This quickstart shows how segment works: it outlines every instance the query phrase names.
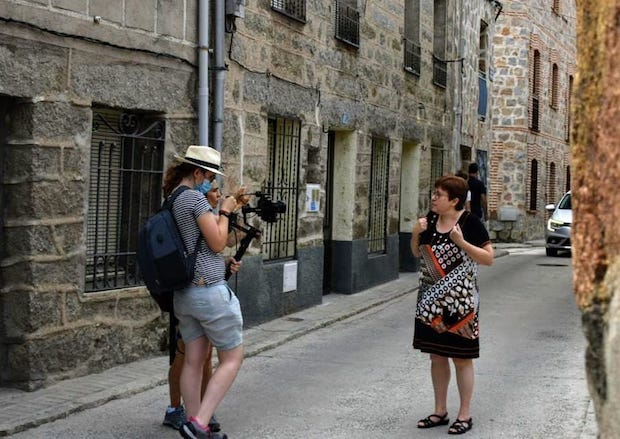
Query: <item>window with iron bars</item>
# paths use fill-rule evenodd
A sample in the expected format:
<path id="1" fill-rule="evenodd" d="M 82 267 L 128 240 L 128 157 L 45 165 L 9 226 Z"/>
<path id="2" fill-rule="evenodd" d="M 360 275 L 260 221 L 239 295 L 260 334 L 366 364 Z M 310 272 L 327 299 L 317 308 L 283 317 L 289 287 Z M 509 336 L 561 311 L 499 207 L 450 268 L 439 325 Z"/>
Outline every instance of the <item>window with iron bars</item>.
<path id="1" fill-rule="evenodd" d="M 536 159 L 531 160 L 530 175 L 530 195 L 529 210 L 533 211 L 537 210 L 538 196 L 537 198 L 538 188 L 538 163 Z"/>
<path id="2" fill-rule="evenodd" d="M 264 193 L 270 195 L 273 201 L 283 201 L 286 205 L 286 212 L 280 215 L 280 219 L 274 223 L 263 223 L 264 229 L 262 236 L 262 247 L 264 258 L 268 260 L 288 259 L 296 257 L 297 225 L 297 215 L 299 188 L 300 146 L 301 121 L 297 120 L 278 117 L 269 117 L 268 125 L 269 161 L 268 170 L 269 174 L 264 187 Z"/>
<path id="3" fill-rule="evenodd" d="M 369 200 L 368 225 L 368 253 L 385 253 L 386 249 L 387 225 L 387 209 L 389 170 L 389 142 L 387 139 L 375 138 L 373 136 L 371 150 L 370 177 Z"/>
<path id="4" fill-rule="evenodd" d="M 441 87 L 446 88 L 447 86 L 447 62 L 438 58 L 433 55 L 433 83 Z"/>
<path id="5" fill-rule="evenodd" d="M 540 106 L 540 81 L 541 83 L 540 71 L 541 67 L 540 54 L 539 50 L 534 50 L 532 69 L 532 79 L 530 117 L 530 129 L 535 132 L 539 132 Z"/>
<path id="6" fill-rule="evenodd" d="M 335 38 L 359 49 L 359 36 L 360 14 L 358 10 L 354 7 L 355 5 L 345 0 L 336 0 Z"/>
<path id="7" fill-rule="evenodd" d="M 108 109 L 94 109 L 90 161 L 90 177 L 87 222 L 85 288 L 86 293 L 142 285 L 142 280 L 137 266 L 136 253 L 139 227 L 160 207 L 164 145 L 165 122 L 151 115 L 124 112 Z"/>
<path id="8" fill-rule="evenodd" d="M 435 183 L 443 174 L 443 167 L 444 161 L 443 152 L 443 148 L 439 146 L 431 146 L 431 186 L 430 191 L 432 192 Z M 430 199 L 430 193 L 429 196 Z"/>
<path id="9" fill-rule="evenodd" d="M 405 9 L 404 20 L 404 69 L 408 72 L 419 76 L 421 71 L 421 59 L 420 36 L 420 4 L 419 0 L 405 0 L 404 5 Z"/>
<path id="10" fill-rule="evenodd" d="M 271 0 L 271 8 L 274 10 L 300 22 L 305 23 L 306 21 L 306 0 Z"/>
<path id="11" fill-rule="evenodd" d="M 405 57 L 404 62 L 404 69 L 409 72 L 419 76 L 421 71 L 421 47 L 417 44 L 412 41 L 405 39 L 405 49 L 404 53 Z"/>
<path id="12" fill-rule="evenodd" d="M 559 68 L 557 64 L 553 62 L 551 70 L 551 92 L 550 105 L 552 108 L 557 110 L 559 105 Z"/>
<path id="13" fill-rule="evenodd" d="M 433 83 L 443 88 L 447 88 L 447 73 L 446 50 L 448 42 L 448 22 L 447 18 L 448 14 L 448 0 L 433 0 L 433 7 Z"/>

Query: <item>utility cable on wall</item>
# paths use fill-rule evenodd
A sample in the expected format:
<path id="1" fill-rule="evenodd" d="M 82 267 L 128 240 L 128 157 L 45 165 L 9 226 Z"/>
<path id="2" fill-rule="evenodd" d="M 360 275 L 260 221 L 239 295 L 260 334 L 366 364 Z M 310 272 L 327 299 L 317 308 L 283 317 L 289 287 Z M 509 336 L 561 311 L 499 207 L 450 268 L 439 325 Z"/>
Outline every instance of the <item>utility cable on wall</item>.
<path id="1" fill-rule="evenodd" d="M 35 24 L 11 18 L 0 16 L 0 21 L 7 23 L 13 23 L 31 28 L 46 33 L 65 38 L 75 39 L 96 44 L 100 44 L 112 48 L 134 52 L 138 52 L 159 57 L 170 58 L 184 63 L 192 67 L 197 67 L 197 65 L 188 60 L 178 56 L 166 53 L 145 49 L 119 45 L 95 38 L 72 34 L 45 28 Z"/>
<path id="2" fill-rule="evenodd" d="M 320 88 L 302 85 L 298 83 L 278 76 L 267 70 L 265 71 L 260 71 L 252 69 L 246 66 L 242 62 L 232 57 L 232 51 L 233 41 L 235 33 L 231 33 L 230 43 L 228 53 L 228 58 L 244 70 L 251 73 L 256 74 L 263 75 L 268 78 L 273 77 L 279 80 L 303 89 L 311 91 L 315 91 L 318 95 L 318 104 L 320 104 Z"/>

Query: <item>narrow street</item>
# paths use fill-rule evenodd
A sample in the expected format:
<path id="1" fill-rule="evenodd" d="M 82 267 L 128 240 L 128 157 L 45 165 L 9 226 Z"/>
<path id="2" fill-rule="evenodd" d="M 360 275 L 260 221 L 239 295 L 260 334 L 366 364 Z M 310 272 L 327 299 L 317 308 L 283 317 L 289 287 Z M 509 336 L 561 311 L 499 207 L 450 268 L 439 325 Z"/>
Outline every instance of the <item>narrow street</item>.
<path id="1" fill-rule="evenodd" d="M 416 428 L 416 421 L 433 412 L 432 389 L 427 356 L 411 349 L 415 293 L 400 298 L 246 360 L 237 381 L 217 412 L 218 417 L 230 438 L 446 438 L 447 426 L 423 431 Z M 476 383 L 473 407 L 474 429 L 464 437 L 475 438 L 595 438 L 592 422 L 592 410 L 584 372 L 584 343 L 579 314 L 572 297 L 570 256 L 547 258 L 542 248 L 534 248 L 497 259 L 493 267 L 481 267 L 479 279 L 481 298 L 481 358 L 476 361 Z M 12 436 L 17 438 L 167 438 L 180 437 L 178 433 L 160 425 L 167 402 L 167 386 L 161 386 L 129 398 L 118 400 Z M 453 420 L 458 409 L 458 396 L 453 378 L 449 396 L 449 412 Z"/>

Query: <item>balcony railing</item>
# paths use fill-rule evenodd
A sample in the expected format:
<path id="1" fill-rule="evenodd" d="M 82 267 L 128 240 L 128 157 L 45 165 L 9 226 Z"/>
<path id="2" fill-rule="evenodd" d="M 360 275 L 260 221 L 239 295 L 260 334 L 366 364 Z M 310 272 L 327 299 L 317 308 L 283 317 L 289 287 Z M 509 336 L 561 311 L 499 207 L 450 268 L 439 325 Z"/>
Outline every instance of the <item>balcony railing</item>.
<path id="1" fill-rule="evenodd" d="M 335 38 L 336 38 L 359 49 L 359 30 L 360 14 L 356 9 L 338 2 L 336 8 L 336 21 Z"/>
<path id="2" fill-rule="evenodd" d="M 539 98 L 538 96 L 532 96 L 532 103 L 531 122 L 530 129 L 533 131 L 538 132 L 539 130 L 539 107 L 540 103 Z"/>
<path id="3" fill-rule="evenodd" d="M 433 83 L 441 87 L 446 88 L 447 86 L 447 62 L 438 58 L 433 55 Z"/>
<path id="4" fill-rule="evenodd" d="M 271 8 L 276 11 L 285 15 L 291 18 L 304 23 L 306 22 L 306 0 L 271 0 Z"/>
<path id="5" fill-rule="evenodd" d="M 404 69 L 408 72 L 412 73 L 419 76 L 421 71 L 421 47 L 410 40 L 405 39 L 404 61 Z"/>

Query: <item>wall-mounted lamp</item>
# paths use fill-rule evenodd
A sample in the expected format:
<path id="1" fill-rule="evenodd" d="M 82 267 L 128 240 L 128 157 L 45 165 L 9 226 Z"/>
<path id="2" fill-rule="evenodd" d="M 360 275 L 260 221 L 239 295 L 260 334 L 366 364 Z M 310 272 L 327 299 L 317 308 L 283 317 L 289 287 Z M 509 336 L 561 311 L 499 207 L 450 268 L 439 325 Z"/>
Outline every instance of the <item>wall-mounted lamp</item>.
<path id="1" fill-rule="evenodd" d="M 495 20 L 496 22 L 498 18 L 502 11 L 503 7 L 502 3 L 501 2 L 497 0 L 493 0 L 493 5 L 495 8 L 497 12 L 496 17 L 495 15 Z"/>

